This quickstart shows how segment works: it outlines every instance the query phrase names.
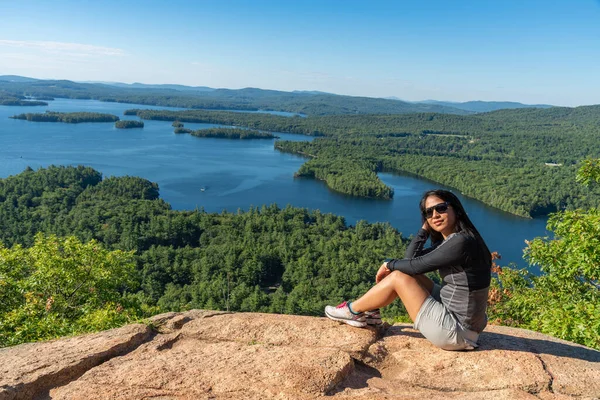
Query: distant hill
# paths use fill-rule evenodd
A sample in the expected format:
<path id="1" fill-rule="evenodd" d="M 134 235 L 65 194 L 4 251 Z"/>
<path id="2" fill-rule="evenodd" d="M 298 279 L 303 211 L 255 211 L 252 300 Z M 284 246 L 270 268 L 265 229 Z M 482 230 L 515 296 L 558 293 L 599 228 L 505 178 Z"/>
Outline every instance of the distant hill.
<path id="1" fill-rule="evenodd" d="M 146 89 L 168 89 L 182 91 L 208 91 L 208 92 L 216 90 L 216 89 L 204 86 L 189 86 L 174 84 L 145 84 L 136 82 L 131 84 L 129 84 L 118 82 L 81 82 L 84 83 L 92 83 L 101 84 L 123 88 Z"/>
<path id="2" fill-rule="evenodd" d="M 182 85 L 149 85 L 138 83 L 131 84 L 115 83 L 81 83 L 65 80 L 36 80 L 20 77 L 11 77 L 11 79 L 0 80 L 0 91 L 17 96 L 25 96 L 82 99 L 93 99 L 105 101 L 198 109 L 225 109 L 245 111 L 267 110 L 280 111 L 310 115 L 402 114 L 431 112 L 464 115 L 473 113 L 472 111 L 436 104 L 414 103 L 376 98 L 337 95 L 310 91 L 290 92 L 252 88 L 236 89 L 215 89 L 204 87 L 190 87 Z"/>
<path id="3" fill-rule="evenodd" d="M 530 105 L 517 102 L 497 101 L 481 101 L 455 102 L 451 102 L 432 100 L 427 100 L 418 103 L 425 104 L 432 104 L 456 108 L 479 113 L 482 112 L 488 112 L 503 109 L 533 108 L 550 108 L 555 106 L 544 104 L 540 104 Z"/>
<path id="4" fill-rule="evenodd" d="M 32 82 L 37 81 L 37 79 L 19 76 L 13 75 L 0 75 L 0 81 L 15 82 Z"/>
<path id="5" fill-rule="evenodd" d="M 499 101 L 480 101 L 454 102 L 431 100 L 416 102 L 405 101 L 395 96 L 376 98 L 338 95 L 320 91 L 295 90 L 291 92 L 254 88 L 232 89 L 217 89 L 204 86 L 190 86 L 175 84 L 156 84 L 109 82 L 99 81 L 75 82 L 64 80 L 43 80 L 13 75 L 0 75 L 0 89 L 15 95 L 33 95 L 51 97 L 86 98 L 110 101 L 204 109 L 263 110 L 284 111 L 309 115 L 362 114 L 399 114 L 421 112 L 433 112 L 447 114 L 465 115 L 505 109 L 534 108 L 550 108 L 555 106 L 544 104 L 529 105 L 517 102 Z M 19 87 L 7 88 L 2 82 L 17 84 L 35 84 L 35 88 Z M 197 96 L 197 101 L 190 100 L 191 96 Z"/>
<path id="6" fill-rule="evenodd" d="M 317 90 L 311 91 L 299 90 L 295 90 L 291 92 L 294 93 L 311 94 L 317 95 L 318 94 L 334 94 L 332 93 L 320 91 L 315 91 Z"/>
<path id="7" fill-rule="evenodd" d="M 553 107 L 544 109 L 538 108 L 504 109 L 475 115 L 474 118 L 483 120 L 501 122 L 505 124 L 518 124 L 522 126 L 528 125 L 538 127 L 550 127 L 563 126 L 566 131 L 569 125 L 586 126 L 590 129 L 594 129 L 600 125 L 600 105 L 589 105 L 591 106 L 565 107 Z"/>

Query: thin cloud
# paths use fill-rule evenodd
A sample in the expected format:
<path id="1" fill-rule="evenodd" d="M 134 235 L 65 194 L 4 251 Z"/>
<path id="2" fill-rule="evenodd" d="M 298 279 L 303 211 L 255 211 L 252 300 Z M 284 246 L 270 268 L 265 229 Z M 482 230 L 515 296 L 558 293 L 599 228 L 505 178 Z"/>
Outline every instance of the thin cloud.
<path id="1" fill-rule="evenodd" d="M 125 51 L 121 49 L 77 43 L 72 43 L 48 41 L 28 41 L 6 40 L 0 39 L 0 46 L 6 46 L 16 48 L 23 48 L 40 50 L 53 53 L 66 53 L 70 55 L 81 56 L 121 56 L 125 55 Z"/>

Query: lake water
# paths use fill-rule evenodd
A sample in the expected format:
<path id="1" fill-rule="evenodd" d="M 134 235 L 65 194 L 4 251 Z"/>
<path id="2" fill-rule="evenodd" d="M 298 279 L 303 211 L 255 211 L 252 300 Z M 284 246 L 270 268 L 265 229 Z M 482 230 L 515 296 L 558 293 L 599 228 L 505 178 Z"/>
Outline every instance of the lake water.
<path id="1" fill-rule="evenodd" d="M 288 204 L 344 216 L 347 223 L 353 225 L 359 220 L 371 222 L 388 222 L 407 236 L 417 231 L 420 226 L 418 203 L 423 192 L 439 185 L 412 177 L 381 173 L 381 179 L 396 190 L 392 201 L 354 198 L 331 191 L 323 182 L 307 179 L 294 179 L 293 174 L 305 162 L 305 158 L 274 151 L 274 140 L 232 140 L 194 137 L 186 134 L 175 135 L 170 122 L 160 121 L 146 121 L 143 129 L 119 130 L 111 123 L 87 123 L 81 124 L 41 123 L 10 119 L 11 115 L 29 112 L 60 111 L 64 112 L 87 111 L 116 114 L 123 119 L 138 119 L 134 116 L 123 116 L 123 111 L 131 108 L 166 109 L 170 108 L 83 100 L 56 99 L 46 107 L 18 107 L 0 106 L 0 178 L 20 173 L 28 166 L 35 169 L 52 165 L 85 165 L 93 167 L 107 176 L 131 175 L 146 178 L 159 184 L 161 197 L 171 204 L 174 209 L 191 209 L 202 207 L 209 212 L 245 210 L 252 206 L 276 203 L 282 207 Z M 521 250 L 525 247 L 524 240 L 546 235 L 544 219 L 524 219 L 486 206 L 459 194 L 460 199 L 491 250 L 502 253 L 502 265 L 513 262 L 525 268 Z M 284 140 L 313 140 L 307 136 L 277 133 Z M 213 127 L 218 125 L 185 123 L 186 128 L 195 129 Z"/>

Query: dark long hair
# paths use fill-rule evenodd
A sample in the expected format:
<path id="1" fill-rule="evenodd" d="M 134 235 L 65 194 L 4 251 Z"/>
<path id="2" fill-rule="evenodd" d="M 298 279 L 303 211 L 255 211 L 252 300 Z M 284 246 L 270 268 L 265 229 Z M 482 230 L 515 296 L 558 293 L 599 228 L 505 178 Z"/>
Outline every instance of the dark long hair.
<path id="1" fill-rule="evenodd" d="M 491 254 L 485 242 L 469 218 L 460 201 L 456 195 L 449 191 L 440 189 L 436 189 L 425 192 L 419 204 L 421 213 L 422 222 L 425 223 L 427 220 L 424 213 L 425 209 L 426 199 L 431 196 L 436 196 L 448 203 L 452 208 L 456 216 L 455 232 L 462 232 L 467 234 L 476 240 L 479 245 L 479 247 L 485 256 L 484 258 L 491 260 Z M 443 240 L 442 234 L 438 232 L 430 230 L 430 238 L 432 243 L 438 242 Z"/>

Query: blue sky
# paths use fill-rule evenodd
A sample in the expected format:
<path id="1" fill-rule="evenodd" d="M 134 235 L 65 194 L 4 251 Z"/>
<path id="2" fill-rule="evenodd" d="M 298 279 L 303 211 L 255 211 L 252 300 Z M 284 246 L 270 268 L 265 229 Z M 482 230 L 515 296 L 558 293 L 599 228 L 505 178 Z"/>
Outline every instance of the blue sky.
<path id="1" fill-rule="evenodd" d="M 478 100 L 503 100 L 573 106 L 600 103 L 600 0 L 544 1 L 491 1 L 352 1 L 226 1 L 55 1 L 0 0 L 0 74 L 85 81 L 107 81 L 179 84 L 231 88 L 253 87 L 281 90 L 317 90 L 358 96 L 381 97 L 393 96 L 410 101 L 429 99 L 457 101 Z"/>

